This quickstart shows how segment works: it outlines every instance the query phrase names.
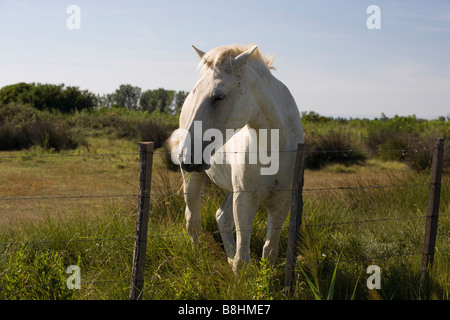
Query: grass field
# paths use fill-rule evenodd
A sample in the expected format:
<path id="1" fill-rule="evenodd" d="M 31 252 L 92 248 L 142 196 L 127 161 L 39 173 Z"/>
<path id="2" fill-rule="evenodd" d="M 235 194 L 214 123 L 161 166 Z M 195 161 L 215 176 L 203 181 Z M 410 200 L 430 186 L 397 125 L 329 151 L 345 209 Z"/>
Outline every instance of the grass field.
<path id="1" fill-rule="evenodd" d="M 370 159 L 361 164 L 347 165 L 336 164 L 305 172 L 304 211 L 295 290 L 288 297 L 283 284 L 288 221 L 283 229 L 279 262 L 275 269 L 270 269 L 260 257 L 265 235 L 265 210 L 261 208 L 255 221 L 251 247 L 252 261 L 239 281 L 232 272 L 223 250 L 214 215 L 223 198 L 224 193 L 209 185 L 202 202 L 203 229 L 199 247 L 192 246 L 184 231 L 184 203 L 181 191 L 182 182 L 180 173 L 167 170 L 163 160 L 163 149 L 157 149 L 154 160 L 144 299 L 316 299 L 450 299 L 450 181 L 448 173 L 443 178 L 439 224 L 435 260 L 427 289 L 420 286 L 420 268 L 428 195 L 429 171 L 418 172 L 401 162 Z M 137 206 L 138 178 L 139 174 L 137 144 L 127 139 L 99 137 L 93 135 L 86 138 L 88 142 L 63 154 L 123 154 L 115 155 L 76 157 L 34 157 L 49 152 L 36 147 L 23 151 L 2 151 L 0 156 L 20 156 L 0 159 L 0 299 L 128 299 Z M 77 264 L 81 270 L 81 290 L 68 290 L 65 284 L 67 278 L 66 267 Z M 366 268 L 374 264 L 381 268 L 381 290 L 368 290 Z M 390 185 L 386 188 L 334 189 L 339 186 Z M 67 196 L 89 196 L 97 197 L 63 198 Z"/>

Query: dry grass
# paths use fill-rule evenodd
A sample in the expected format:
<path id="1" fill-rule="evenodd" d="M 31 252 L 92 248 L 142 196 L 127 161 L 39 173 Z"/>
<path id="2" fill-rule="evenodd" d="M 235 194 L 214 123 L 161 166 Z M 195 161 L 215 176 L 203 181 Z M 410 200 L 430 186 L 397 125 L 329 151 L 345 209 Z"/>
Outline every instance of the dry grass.
<path id="1" fill-rule="evenodd" d="M 21 221 L 42 221 L 44 216 L 63 218 L 68 213 L 67 208 L 78 207 L 86 207 L 86 210 L 96 212 L 95 208 L 104 203 L 116 204 L 125 202 L 132 203 L 137 203 L 135 197 L 118 197 L 128 195 L 137 194 L 139 190 L 139 158 L 136 145 L 125 140 L 114 140 L 113 144 L 109 140 L 91 138 L 89 142 L 89 149 L 84 148 L 76 150 L 71 154 L 100 154 L 133 153 L 137 154 L 95 156 L 79 157 L 59 157 L 57 153 L 52 157 L 26 157 L 43 152 L 39 150 L 34 150 L 22 152 L 1 152 L 0 156 L 26 156 L 9 159 L 0 159 L 0 198 L 35 198 L 31 200 L 2 200 L 0 208 L 0 225 L 2 229 L 17 225 Z M 180 187 L 180 174 L 173 171 L 161 176 L 158 172 L 165 171 L 162 156 L 157 149 L 154 159 L 153 185 L 157 188 L 163 186 L 167 189 L 168 179 L 173 180 L 172 185 Z M 67 197 L 88 196 L 87 198 L 76 198 L 72 199 L 56 198 Z M 117 197 L 101 197 L 115 194 Z M 87 209 L 93 205 L 93 210 Z"/>

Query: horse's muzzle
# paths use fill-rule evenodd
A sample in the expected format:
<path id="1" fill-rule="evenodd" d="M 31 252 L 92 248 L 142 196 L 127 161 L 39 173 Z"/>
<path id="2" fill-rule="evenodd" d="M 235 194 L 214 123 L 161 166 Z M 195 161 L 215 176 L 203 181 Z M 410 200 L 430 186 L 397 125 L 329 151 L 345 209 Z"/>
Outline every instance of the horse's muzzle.
<path id="1" fill-rule="evenodd" d="M 179 153 L 178 157 L 182 169 L 188 172 L 202 172 L 210 168 L 210 164 L 205 159 L 203 154 L 206 146 L 212 142 L 206 141 L 202 141 L 202 147 L 199 153 L 203 157 L 195 157 L 193 152 L 188 150 L 195 150 L 194 145 L 191 145 L 186 151 L 184 147 Z"/>
<path id="2" fill-rule="evenodd" d="M 181 162 L 181 168 L 186 171 L 189 172 L 202 172 L 210 168 L 210 165 L 205 162 L 204 162 L 200 164 L 186 164 L 183 162 Z"/>

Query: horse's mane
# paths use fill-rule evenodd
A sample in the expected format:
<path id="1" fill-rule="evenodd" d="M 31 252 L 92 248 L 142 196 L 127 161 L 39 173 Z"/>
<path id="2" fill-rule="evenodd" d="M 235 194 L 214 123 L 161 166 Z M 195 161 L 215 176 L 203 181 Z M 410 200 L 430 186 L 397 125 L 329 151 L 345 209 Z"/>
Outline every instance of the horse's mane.
<path id="1" fill-rule="evenodd" d="M 254 44 L 248 45 L 238 45 L 234 45 L 226 46 L 222 46 L 214 49 L 206 53 L 202 59 L 201 63 L 210 68 L 214 68 L 218 67 L 228 61 L 230 57 L 235 57 L 251 48 Z M 260 53 L 259 49 L 255 49 L 249 60 L 255 63 L 262 64 L 269 69 L 275 69 L 272 64 L 275 56 L 268 57 Z"/>

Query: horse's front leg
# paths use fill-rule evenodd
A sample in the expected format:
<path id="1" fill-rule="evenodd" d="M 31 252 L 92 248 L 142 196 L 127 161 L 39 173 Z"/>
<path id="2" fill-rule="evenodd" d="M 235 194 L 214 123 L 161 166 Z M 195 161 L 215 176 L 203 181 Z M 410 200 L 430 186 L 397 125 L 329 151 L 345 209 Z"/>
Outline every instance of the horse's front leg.
<path id="1" fill-rule="evenodd" d="M 268 260 L 270 266 L 274 267 L 277 261 L 278 257 L 280 239 L 281 229 L 289 211 L 290 203 L 291 198 L 289 193 L 285 191 L 278 191 L 273 197 L 268 199 L 269 201 L 264 202 L 265 205 L 268 211 L 268 219 L 266 235 L 266 241 L 264 245 L 263 250 L 262 257 Z"/>
<path id="2" fill-rule="evenodd" d="M 236 244 L 233 233 L 234 224 L 233 209 L 233 193 L 229 192 L 225 199 L 220 207 L 216 212 L 216 218 L 218 225 L 219 230 L 224 244 L 225 251 L 226 251 L 229 263 L 233 264 L 233 259 L 236 253 Z"/>
<path id="3" fill-rule="evenodd" d="M 198 173 L 196 172 L 188 173 L 182 170 L 183 179 L 184 183 L 184 195 L 186 206 L 185 212 L 186 224 L 186 229 L 189 236 L 194 243 L 198 245 L 198 237 L 201 227 L 201 216 L 200 212 L 201 196 L 201 191 L 203 182 L 205 178 L 204 173 Z"/>
<path id="4" fill-rule="evenodd" d="M 233 213 L 236 229 L 236 254 L 233 261 L 233 270 L 238 277 L 242 268 L 250 263 L 250 246 L 252 227 L 260 202 L 260 198 L 257 192 L 234 191 L 233 196 Z"/>

